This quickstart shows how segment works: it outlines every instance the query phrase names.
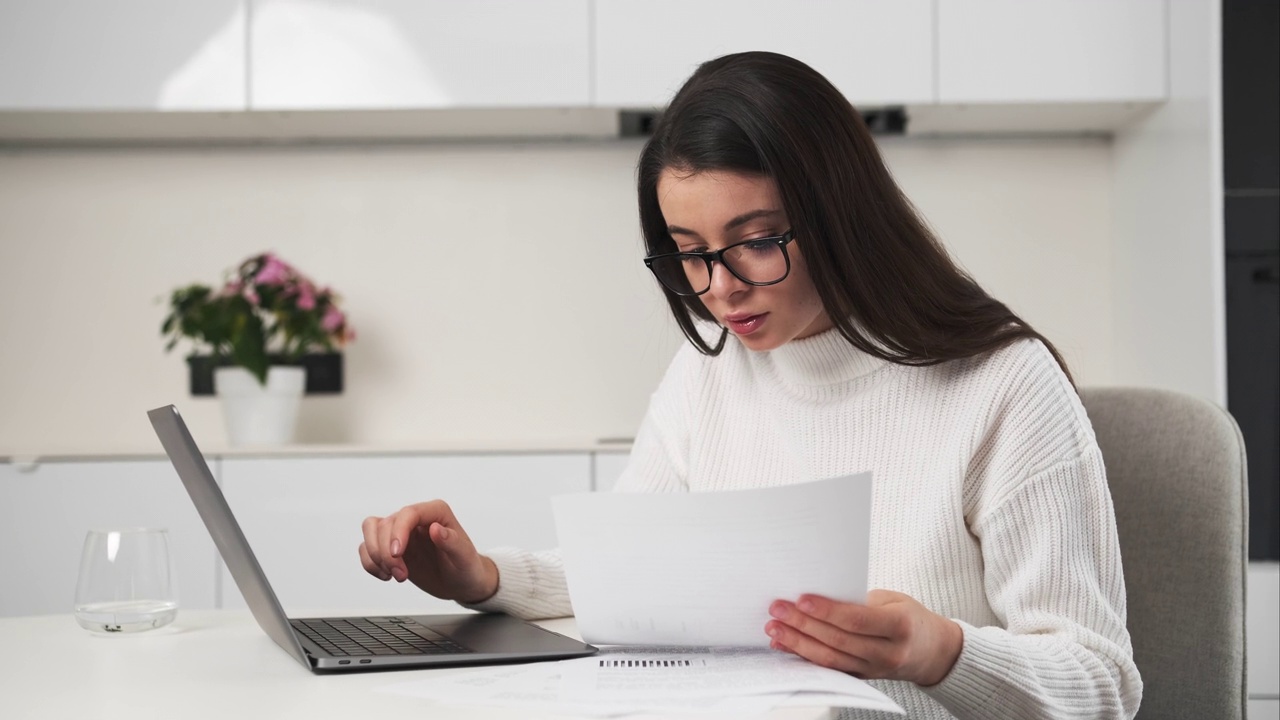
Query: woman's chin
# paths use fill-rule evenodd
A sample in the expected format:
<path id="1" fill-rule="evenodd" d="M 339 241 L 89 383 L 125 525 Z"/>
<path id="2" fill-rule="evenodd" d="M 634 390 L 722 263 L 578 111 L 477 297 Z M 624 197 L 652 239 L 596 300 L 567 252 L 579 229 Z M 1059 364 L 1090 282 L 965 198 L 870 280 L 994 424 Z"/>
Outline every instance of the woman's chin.
<path id="1" fill-rule="evenodd" d="M 786 342 L 784 340 L 777 337 L 771 333 L 766 332 L 762 333 L 758 332 L 743 336 L 742 334 L 736 336 L 743 346 L 750 350 L 758 352 L 767 352 L 776 349 Z"/>

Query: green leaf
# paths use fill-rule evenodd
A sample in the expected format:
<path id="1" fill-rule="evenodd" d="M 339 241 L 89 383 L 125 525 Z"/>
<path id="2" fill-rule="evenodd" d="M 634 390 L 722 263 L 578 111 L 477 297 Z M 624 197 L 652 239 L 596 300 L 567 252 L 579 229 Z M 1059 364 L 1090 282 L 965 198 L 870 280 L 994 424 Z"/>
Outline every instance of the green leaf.
<path id="1" fill-rule="evenodd" d="M 231 336 L 232 356 L 236 363 L 246 368 L 265 386 L 269 362 L 266 350 L 262 322 L 254 313 L 235 316 Z"/>

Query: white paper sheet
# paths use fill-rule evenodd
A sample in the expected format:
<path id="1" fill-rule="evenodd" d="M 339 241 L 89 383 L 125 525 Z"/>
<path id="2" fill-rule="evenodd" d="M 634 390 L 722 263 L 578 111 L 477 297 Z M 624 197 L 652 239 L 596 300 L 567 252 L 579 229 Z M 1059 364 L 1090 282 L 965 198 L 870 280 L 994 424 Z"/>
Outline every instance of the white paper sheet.
<path id="1" fill-rule="evenodd" d="M 866 596 L 872 480 L 870 471 L 854 475 L 757 490 L 659 494 L 583 493 L 552 498 L 558 537 L 579 632 L 587 643 L 614 645 L 717 646 L 768 647 L 769 640 L 764 631 L 770 603 L 776 599 L 795 599 L 807 592 L 860 603 Z"/>
<path id="2" fill-rule="evenodd" d="M 464 673 L 426 675 L 412 681 L 381 687 L 382 692 L 429 699 L 446 704 L 491 705 L 597 717 L 612 717 L 638 713 L 672 713 L 738 720 L 766 713 L 777 706 L 794 705 L 850 707 L 902 713 L 896 703 L 861 680 L 813 664 L 789 654 L 762 649 L 604 648 L 598 656 L 557 662 L 487 668 Z"/>
<path id="3" fill-rule="evenodd" d="M 864 681 L 841 672 L 819 666 L 790 653 L 758 648 L 662 648 L 608 647 L 595 656 L 559 662 L 563 697 L 633 702 L 641 702 L 657 696 L 668 700 L 714 698 L 749 698 L 753 696 L 770 696 L 774 706 L 796 693 L 813 693 L 823 704 L 902 712 L 896 703 Z"/>

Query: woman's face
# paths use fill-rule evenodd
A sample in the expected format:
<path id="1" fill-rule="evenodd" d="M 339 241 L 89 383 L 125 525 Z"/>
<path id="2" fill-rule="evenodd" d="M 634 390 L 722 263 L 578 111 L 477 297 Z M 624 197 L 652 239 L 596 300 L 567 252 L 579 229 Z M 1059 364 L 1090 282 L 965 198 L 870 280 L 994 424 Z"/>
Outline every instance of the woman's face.
<path id="1" fill-rule="evenodd" d="M 657 186 L 658 201 L 669 232 L 680 251 L 713 251 L 744 240 L 781 235 L 792 229 L 784 212 L 775 181 L 768 177 L 727 171 L 685 172 L 668 168 L 661 174 Z M 699 297 L 709 311 L 747 347 L 757 351 L 773 350 L 792 340 L 810 336 L 833 327 L 824 310 L 799 247 L 806 239 L 800 237 L 786 246 L 791 262 L 790 272 L 781 283 L 756 287 L 740 280 L 718 263 L 713 263 L 710 289 Z"/>

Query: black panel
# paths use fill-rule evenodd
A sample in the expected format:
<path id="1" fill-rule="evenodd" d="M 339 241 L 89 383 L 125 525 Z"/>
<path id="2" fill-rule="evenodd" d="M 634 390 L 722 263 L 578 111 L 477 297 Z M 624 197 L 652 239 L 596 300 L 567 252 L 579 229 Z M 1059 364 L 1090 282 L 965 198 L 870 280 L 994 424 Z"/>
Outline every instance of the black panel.
<path id="1" fill-rule="evenodd" d="M 1228 408 L 1240 425 L 1247 446 L 1250 493 L 1250 558 L 1280 560 L 1280 392 L 1280 346 L 1280 305 L 1277 284 L 1280 242 L 1280 8 L 1277 0 L 1222 0 L 1223 113 L 1225 204 Z"/>
<path id="2" fill-rule="evenodd" d="M 1225 184 L 1228 189 L 1280 187 L 1280 73 L 1280 3 L 1275 0 L 1224 0 L 1222 6 L 1223 20 L 1223 103 Z"/>
<path id="3" fill-rule="evenodd" d="M 1247 254 L 1280 254 L 1280 194 L 1254 195 L 1228 195 L 1225 199 L 1225 245 L 1228 256 Z"/>
<path id="4" fill-rule="evenodd" d="M 296 364 L 303 366 L 306 370 L 304 395 L 324 394 L 341 394 L 343 390 L 343 355 L 339 353 L 320 353 L 303 355 Z M 189 369 L 189 391 L 192 396 L 209 396 L 214 395 L 213 369 L 217 366 L 229 366 L 233 364 L 228 358 L 219 360 L 207 355 L 194 355 L 187 358 Z M 278 356 L 272 356 L 273 359 L 285 364 Z"/>
<path id="5" fill-rule="evenodd" d="M 1227 259 L 1227 343 L 1228 407 L 1242 429 L 1247 451 L 1250 494 L 1250 559 L 1280 560 L 1280 404 L 1280 301 L 1280 257 L 1273 255 L 1269 257 Z"/>

